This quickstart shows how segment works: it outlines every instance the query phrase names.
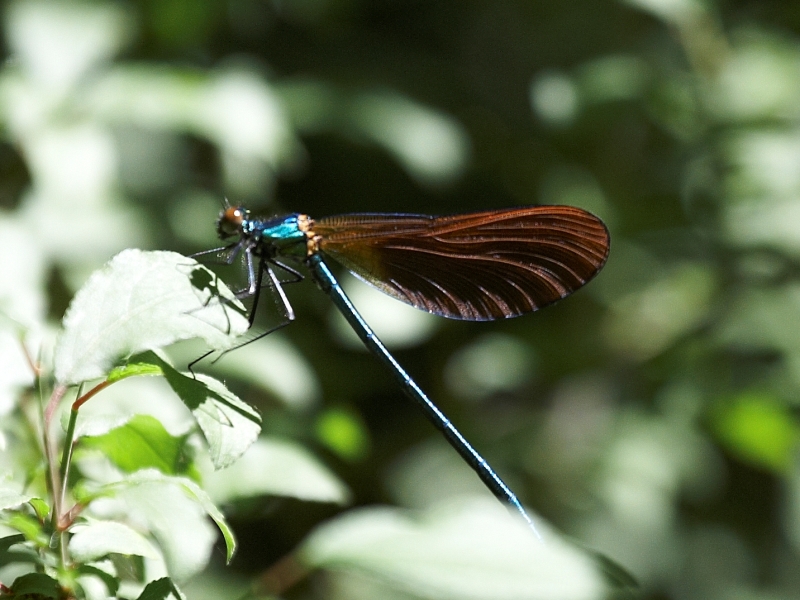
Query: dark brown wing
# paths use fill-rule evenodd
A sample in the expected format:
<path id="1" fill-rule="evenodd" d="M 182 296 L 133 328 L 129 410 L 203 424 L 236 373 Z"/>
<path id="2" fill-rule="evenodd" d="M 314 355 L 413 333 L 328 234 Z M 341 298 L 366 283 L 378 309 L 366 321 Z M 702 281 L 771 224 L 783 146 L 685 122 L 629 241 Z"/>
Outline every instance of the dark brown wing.
<path id="1" fill-rule="evenodd" d="M 598 218 L 578 208 L 563 206 L 539 206 L 441 217 L 386 214 L 350 214 L 315 220 L 313 231 L 321 237 L 320 248 L 364 280 L 391 296 L 420 309 L 449 318 L 480 321 L 512 317 L 539 309 L 569 295 L 594 277 L 606 261 L 610 240 L 606 227 Z"/>

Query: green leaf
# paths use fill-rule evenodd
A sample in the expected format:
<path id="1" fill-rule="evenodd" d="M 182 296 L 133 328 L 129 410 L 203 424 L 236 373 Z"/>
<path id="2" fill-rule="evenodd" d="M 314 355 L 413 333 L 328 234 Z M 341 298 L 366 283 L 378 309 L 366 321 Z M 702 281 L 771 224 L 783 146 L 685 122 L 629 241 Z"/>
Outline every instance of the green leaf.
<path id="1" fill-rule="evenodd" d="M 202 488 L 195 483 L 185 478 L 173 478 L 169 481 L 176 481 L 183 487 L 184 491 L 194 498 L 208 515 L 216 524 L 220 530 L 226 543 L 227 552 L 226 557 L 229 563 L 235 551 L 235 539 L 232 530 L 225 519 L 222 513 L 209 496 Z M 139 474 L 140 476 L 147 477 L 146 471 Z"/>
<path id="2" fill-rule="evenodd" d="M 105 584 L 109 597 L 115 597 L 119 588 L 120 582 L 116 576 L 92 565 L 79 565 L 76 570 L 79 574 L 79 584 L 81 577 L 97 577 Z"/>
<path id="3" fill-rule="evenodd" d="M 124 425 L 116 428 L 104 435 L 82 438 L 82 445 L 100 450 L 118 467 L 124 471 L 130 473 L 149 467 L 155 468 L 164 473 L 172 475 L 184 474 L 187 466 L 186 458 L 186 436 L 177 437 L 170 435 L 158 420 L 148 415 L 135 415 Z"/>
<path id="4" fill-rule="evenodd" d="M 25 536 L 21 534 L 12 534 L 14 535 L 7 536 L 0 538 L 0 552 L 6 552 L 12 546 L 16 544 L 21 543 L 25 541 Z"/>
<path id="5" fill-rule="evenodd" d="M 247 331 L 248 323 L 243 307 L 213 273 L 193 260 L 172 252 L 145 252 L 138 250 L 126 250 L 119 254 L 100 270 L 94 273 L 73 299 L 63 321 L 63 330 L 54 352 L 55 376 L 59 384 L 68 385 L 104 377 L 124 357 L 149 349 L 157 349 L 184 339 L 201 338 L 214 348 L 230 347 L 236 337 Z"/>
<path id="6" fill-rule="evenodd" d="M 192 484 L 191 490 L 196 499 L 201 505 L 209 516 L 216 524 L 223 536 L 226 546 L 226 563 L 230 562 L 236 550 L 236 542 L 233 530 L 227 522 L 222 512 L 213 502 L 206 492 L 202 490 L 199 486 Z"/>
<path id="7" fill-rule="evenodd" d="M 30 540 L 40 547 L 44 548 L 48 547 L 49 539 L 42 529 L 42 525 L 37 519 L 25 514 L 14 512 L 10 517 L 5 520 L 5 524 L 9 527 L 18 531 L 24 535 L 26 539 Z"/>
<path id="8" fill-rule="evenodd" d="M 35 512 L 38 519 L 42 522 L 46 520 L 49 515 L 50 511 L 50 507 L 43 499 L 37 498 L 32 498 L 29 502 L 33 508 Z"/>
<path id="9" fill-rule="evenodd" d="M 231 529 L 220 510 L 215 506 L 208 495 L 194 482 L 184 477 L 169 476 L 153 469 L 147 469 L 132 474 L 121 481 L 105 486 L 106 491 L 116 489 L 118 494 L 128 505 L 131 512 L 137 515 L 138 519 L 145 521 L 159 544 L 170 568 L 170 574 L 177 579 L 182 580 L 205 568 L 214 540 L 213 529 L 209 533 L 205 516 L 209 516 L 218 526 L 226 543 L 228 561 L 235 551 L 235 540 Z"/>
<path id="10" fill-rule="evenodd" d="M 23 494 L 18 491 L 20 485 L 15 482 L 8 480 L 3 480 L 0 484 L 0 510 L 5 510 L 16 507 L 31 501 L 33 497 L 29 495 Z"/>
<path id="11" fill-rule="evenodd" d="M 793 466 L 800 436 L 800 427 L 788 407 L 780 400 L 766 393 L 744 393 L 733 401 L 720 406 L 713 416 L 713 427 L 720 441 L 732 452 L 743 460 L 779 474 L 785 473 Z"/>
<path id="12" fill-rule="evenodd" d="M 369 440 L 366 427 L 361 421 L 358 416 L 351 412 L 342 408 L 332 408 L 322 413 L 315 426 L 317 438 L 330 449 L 342 458 L 352 461 L 364 458 L 369 448 Z"/>
<path id="13" fill-rule="evenodd" d="M 106 378 L 109 383 L 114 383 L 125 378 L 135 376 L 148 376 L 161 375 L 162 372 L 159 366 L 150 363 L 138 362 L 136 363 L 130 363 L 113 369 Z"/>
<path id="14" fill-rule="evenodd" d="M 290 442 L 273 439 L 259 438 L 235 464 L 225 469 L 204 475 L 204 487 L 216 502 L 222 503 L 237 499 L 269 494 L 294 497 L 309 501 L 343 503 L 349 500 L 349 492 L 344 484 L 316 458 L 301 446 Z"/>
<path id="15" fill-rule="evenodd" d="M 113 553 L 117 554 L 143 556 L 149 558 L 158 558 L 159 554 L 152 544 L 141 534 L 125 524 L 113 521 L 94 521 L 87 523 L 77 524 L 71 528 L 72 536 L 69 542 L 69 550 L 74 560 L 81 562 L 88 562 L 95 561 Z"/>
<path id="16" fill-rule="evenodd" d="M 13 563 L 27 563 L 40 564 L 41 560 L 40 556 L 29 543 L 26 543 L 26 537 L 22 534 L 15 534 L 13 535 L 0 538 L 0 566 L 7 565 Z M 17 548 L 11 549 L 14 545 L 19 545 Z"/>
<path id="17" fill-rule="evenodd" d="M 261 417 L 252 407 L 238 398 L 216 379 L 200 374 L 193 376 L 178 372 L 169 363 L 152 353 L 153 359 L 162 369 L 169 384 L 192 412 L 208 443 L 212 462 L 217 469 L 228 466 L 237 460 L 257 438 L 260 432 Z"/>
<path id="18" fill-rule="evenodd" d="M 499 598 L 521 598 L 587 600 L 602 600 L 609 591 L 604 572 L 591 555 L 571 545 L 547 530 L 539 523 L 544 539 L 538 540 L 526 525 L 511 515 L 495 502 L 479 500 L 444 503 L 416 520 L 398 510 L 384 508 L 353 511 L 318 528 L 304 543 L 298 558 L 308 567 L 329 569 L 340 573 L 363 574 L 414 595 L 431 599 L 492 600 Z"/>
<path id="19" fill-rule="evenodd" d="M 11 586 L 15 596 L 21 597 L 27 595 L 38 597 L 58 599 L 62 597 L 60 586 L 56 580 L 46 575 L 39 573 L 28 573 L 17 578 Z"/>
<path id="20" fill-rule="evenodd" d="M 186 600 L 184 595 L 170 578 L 167 577 L 152 581 L 144 588 L 137 600 L 164 600 L 172 595 L 178 600 Z"/>
<path id="21" fill-rule="evenodd" d="M 206 400 L 192 411 L 209 445 L 209 452 L 215 468 L 223 468 L 232 464 L 242 455 L 259 436 L 261 429 L 260 425 L 261 421 L 260 416 L 251 406 L 242 401 L 217 380 L 199 373 L 196 379 L 208 389 Z"/>
<path id="22" fill-rule="evenodd" d="M 185 408 L 168 385 L 163 377 L 133 377 L 109 387 L 81 407 L 75 428 L 75 438 L 104 435 L 116 428 L 125 425 L 134 414 L 147 414 L 157 419 L 171 435 L 181 436 L 189 432 L 195 425 L 194 418 Z"/>

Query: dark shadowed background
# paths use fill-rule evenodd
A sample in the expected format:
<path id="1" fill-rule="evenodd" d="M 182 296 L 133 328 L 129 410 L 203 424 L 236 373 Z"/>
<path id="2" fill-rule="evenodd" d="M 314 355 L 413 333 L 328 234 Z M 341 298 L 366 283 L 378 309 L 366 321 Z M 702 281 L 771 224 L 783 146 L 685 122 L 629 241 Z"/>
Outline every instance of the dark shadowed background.
<path id="1" fill-rule="evenodd" d="M 800 593 L 800 466 L 798 462 L 800 342 L 800 2 L 666 0 L 586 1 L 151 0 L 140 2 L 10 2 L 2 5 L 4 62 L 0 71 L 0 302 L 27 307 L 31 321 L 56 323 L 88 274 L 124 248 L 167 249 L 189 254 L 216 246 L 215 222 L 224 198 L 267 216 L 296 211 L 318 216 L 367 211 L 442 214 L 533 204 L 571 204 L 600 215 L 612 233 L 608 266 L 584 290 L 539 313 L 498 323 L 460 323 L 416 313 L 342 274 L 346 289 L 391 350 L 542 521 L 621 565 L 638 579 L 644 599 L 795 599 Z M 214 368 L 240 396 L 261 410 L 265 435 L 299 443 L 351 488 L 352 502 L 347 506 L 273 497 L 226 506 L 241 546 L 230 568 L 216 551 L 208 571 L 187 587 L 190 598 L 234 597 L 304 541 L 315 526 L 359 506 L 392 505 L 417 513 L 458 497 L 487 494 L 372 357 L 355 343 L 325 297 L 307 281 L 287 288 L 298 320 L 280 333 L 225 356 Z M 306 578 L 283 594 L 288 598 L 451 598 L 455 592 L 383 581 L 368 569 L 335 571 Z M 0 389 L 0 404 L 18 382 L 9 371 Z M 530 597 L 498 590 L 495 599 Z M 265 302 L 261 326 L 271 323 Z"/>

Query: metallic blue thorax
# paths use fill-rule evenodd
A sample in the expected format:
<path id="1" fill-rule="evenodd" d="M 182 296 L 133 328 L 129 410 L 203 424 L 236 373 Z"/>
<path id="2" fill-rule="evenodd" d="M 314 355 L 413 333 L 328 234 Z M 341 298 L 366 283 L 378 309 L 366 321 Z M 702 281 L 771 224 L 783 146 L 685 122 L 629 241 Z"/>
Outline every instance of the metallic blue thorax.
<path id="1" fill-rule="evenodd" d="M 241 223 L 242 236 L 257 248 L 257 252 L 263 256 L 296 255 L 301 256 L 305 254 L 307 235 L 300 227 L 299 220 L 300 214 L 287 215 L 270 219 L 246 219 Z"/>
<path id="2" fill-rule="evenodd" d="M 248 219 L 242 224 L 242 228 L 245 235 L 256 237 L 261 241 L 267 244 L 283 241 L 298 240 L 305 240 L 305 234 L 299 227 L 298 220 L 299 214 L 291 214 L 293 215 L 284 216 L 266 220 L 256 219 Z"/>

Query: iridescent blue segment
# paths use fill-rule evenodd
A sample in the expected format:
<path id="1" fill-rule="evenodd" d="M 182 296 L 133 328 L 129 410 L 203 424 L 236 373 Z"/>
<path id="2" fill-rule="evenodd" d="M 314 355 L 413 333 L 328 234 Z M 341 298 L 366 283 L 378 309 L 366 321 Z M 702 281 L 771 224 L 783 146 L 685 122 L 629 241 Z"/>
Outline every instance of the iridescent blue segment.
<path id="1" fill-rule="evenodd" d="M 244 221 L 242 225 L 245 233 L 256 233 L 262 242 L 267 243 L 275 241 L 305 239 L 305 234 L 299 227 L 299 213 L 287 216 L 268 220 L 249 219 Z"/>

